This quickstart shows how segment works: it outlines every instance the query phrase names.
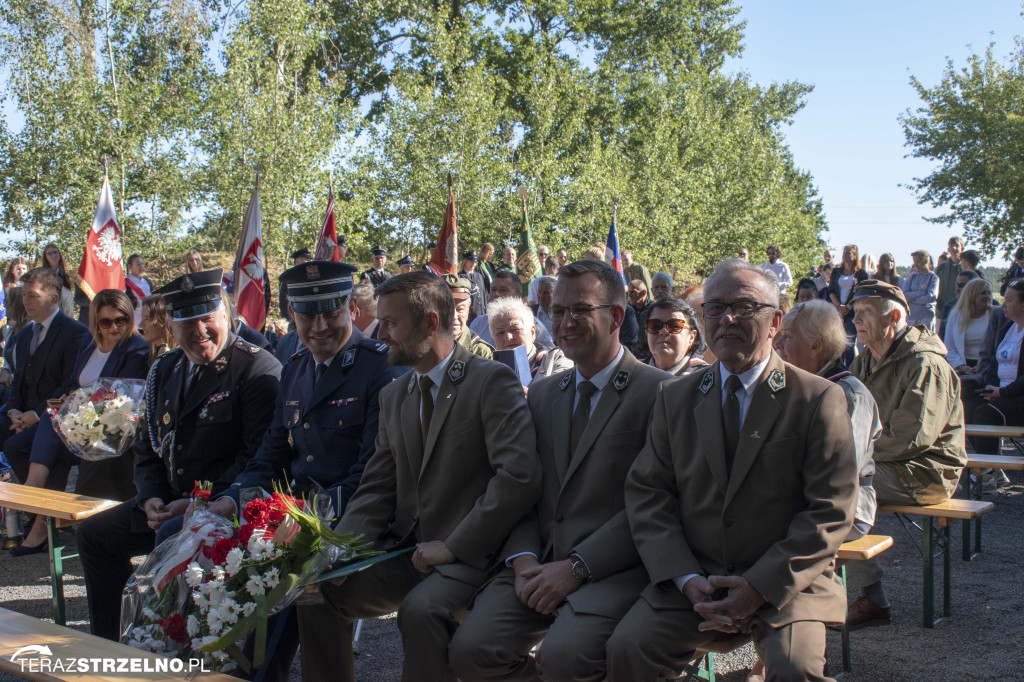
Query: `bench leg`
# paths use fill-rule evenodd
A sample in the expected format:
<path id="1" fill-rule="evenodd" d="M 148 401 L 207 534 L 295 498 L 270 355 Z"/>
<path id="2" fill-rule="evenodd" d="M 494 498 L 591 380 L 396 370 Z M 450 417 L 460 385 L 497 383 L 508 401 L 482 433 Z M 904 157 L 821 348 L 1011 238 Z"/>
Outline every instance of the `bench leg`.
<path id="1" fill-rule="evenodd" d="M 946 519 L 940 519 L 940 523 L 944 540 L 943 545 L 944 566 L 943 585 L 943 617 L 951 617 L 951 546 L 950 527 Z M 976 537 L 980 538 L 980 526 Z"/>
<path id="2" fill-rule="evenodd" d="M 978 546 L 977 552 L 971 552 L 971 520 L 962 520 L 962 557 L 963 561 L 972 561 L 980 550 L 980 537 L 975 540 Z M 971 470 L 963 469 L 965 476 L 962 476 L 963 499 L 968 500 L 972 500 L 972 474 Z M 980 524 L 977 529 L 980 535 Z M 980 482 L 978 487 L 980 488 Z"/>
<path id="3" fill-rule="evenodd" d="M 52 601 L 54 622 L 59 625 L 65 625 L 65 605 L 63 589 L 63 560 L 62 553 L 63 547 L 57 546 L 57 534 L 52 517 L 45 518 L 47 528 L 49 561 L 50 565 Z"/>
<path id="4" fill-rule="evenodd" d="M 932 542 L 933 521 L 931 517 L 925 516 L 922 540 L 923 572 L 923 627 L 928 628 L 934 627 L 935 620 L 934 615 L 934 560 Z"/>
<path id="5" fill-rule="evenodd" d="M 845 620 L 840 627 L 841 639 L 842 663 L 842 670 L 849 673 L 852 669 L 852 664 L 850 648 L 849 632 Z M 846 566 L 844 561 L 839 570 L 840 579 L 844 590 L 844 598 L 847 598 L 847 587 Z"/>

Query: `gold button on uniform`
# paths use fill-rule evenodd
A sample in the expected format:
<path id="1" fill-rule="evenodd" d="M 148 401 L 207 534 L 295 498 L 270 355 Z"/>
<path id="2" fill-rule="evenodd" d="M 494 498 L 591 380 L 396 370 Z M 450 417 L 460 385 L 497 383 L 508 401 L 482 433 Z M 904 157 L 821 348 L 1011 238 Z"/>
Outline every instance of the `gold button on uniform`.
<path id="1" fill-rule="evenodd" d="M 306 462 L 309 463 L 313 462 L 314 461 L 314 457 L 312 455 L 308 455 L 306 458 Z"/>
<path id="2" fill-rule="evenodd" d="M 310 423 L 307 422 L 303 424 L 304 431 L 305 430 L 309 430 L 310 428 Z"/>

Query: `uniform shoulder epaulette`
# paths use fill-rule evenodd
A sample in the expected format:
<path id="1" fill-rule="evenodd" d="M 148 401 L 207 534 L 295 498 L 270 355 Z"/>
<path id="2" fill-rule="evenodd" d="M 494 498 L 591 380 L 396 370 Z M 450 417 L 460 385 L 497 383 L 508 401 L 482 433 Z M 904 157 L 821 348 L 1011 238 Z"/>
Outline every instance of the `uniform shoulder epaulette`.
<path id="1" fill-rule="evenodd" d="M 304 354 L 309 354 L 309 348 L 303 347 L 291 355 L 287 361 L 289 363 L 304 356 Z"/>
<path id="2" fill-rule="evenodd" d="M 156 356 L 153 365 L 155 366 L 157 360 L 168 356 L 178 350 L 178 348 L 169 348 Z"/>
<path id="3" fill-rule="evenodd" d="M 359 345 L 378 354 L 386 354 L 388 351 L 388 346 L 383 342 L 364 336 Z"/>

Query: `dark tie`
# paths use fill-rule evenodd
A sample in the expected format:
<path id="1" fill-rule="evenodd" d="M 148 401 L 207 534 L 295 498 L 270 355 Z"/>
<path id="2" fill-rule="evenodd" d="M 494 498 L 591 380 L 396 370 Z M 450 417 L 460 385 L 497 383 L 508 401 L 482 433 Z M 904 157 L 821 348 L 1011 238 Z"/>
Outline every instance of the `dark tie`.
<path id="1" fill-rule="evenodd" d="M 425 449 L 434 406 L 433 398 L 431 393 L 431 389 L 434 384 L 428 375 L 422 375 L 419 381 L 422 402 L 421 423 L 421 428 L 422 442 Z"/>
<path id="2" fill-rule="evenodd" d="M 40 340 L 43 330 L 43 324 L 34 321 L 33 326 L 33 333 L 30 348 L 30 354 L 35 352 L 40 344 Z"/>
<path id="3" fill-rule="evenodd" d="M 185 395 L 185 399 L 187 400 L 192 392 L 199 383 L 200 375 L 203 365 L 193 365 L 186 382 Z"/>
<path id="4" fill-rule="evenodd" d="M 319 382 L 328 369 L 328 365 L 321 363 L 317 363 L 315 369 L 314 386 L 319 383 Z"/>
<path id="5" fill-rule="evenodd" d="M 574 454 L 584 431 L 589 421 L 591 409 L 591 401 L 593 396 L 597 391 L 596 385 L 588 381 L 582 381 L 576 387 L 578 398 L 577 404 L 572 418 L 570 436 L 570 457 Z"/>
<path id="6" fill-rule="evenodd" d="M 741 425 L 740 420 L 740 404 L 736 392 L 742 389 L 742 383 L 737 375 L 730 375 L 725 384 L 726 396 L 723 412 L 723 423 L 725 439 L 725 450 L 727 469 L 731 472 L 733 463 L 740 438 Z"/>

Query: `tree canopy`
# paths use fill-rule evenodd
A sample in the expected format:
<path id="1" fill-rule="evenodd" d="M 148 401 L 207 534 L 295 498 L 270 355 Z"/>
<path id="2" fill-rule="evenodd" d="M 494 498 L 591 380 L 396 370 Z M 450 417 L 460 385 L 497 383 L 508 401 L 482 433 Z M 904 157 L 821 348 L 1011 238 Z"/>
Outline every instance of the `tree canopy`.
<path id="1" fill-rule="evenodd" d="M 443 222 L 448 171 L 454 175 L 461 245 L 514 239 L 519 219 L 516 187 L 526 186 L 535 237 L 578 253 L 595 241 L 603 243 L 618 198 L 620 243 L 641 261 L 671 268 L 676 275 L 704 274 L 720 258 L 777 241 L 800 270 L 812 263 L 826 222 L 810 176 L 795 166 L 782 135 L 811 89 L 799 82 L 761 85 L 723 70 L 727 59 L 741 55 L 744 24 L 731 0 L 273 0 L 237 3 L 218 0 L 3 0 L 0 4 L 0 62 L 8 75 L 5 92 L 25 117 L 19 130 L 0 125 L 2 230 L 26 234 L 25 251 L 54 238 L 77 260 L 93 212 L 105 153 L 124 231 L 125 251 L 180 248 L 184 242 L 212 249 L 233 249 L 259 164 L 266 253 L 280 263 L 293 248 L 312 245 L 323 214 L 329 182 L 334 181 L 337 224 L 358 259 L 378 241 L 398 252 L 419 254 Z"/>
<path id="2" fill-rule="evenodd" d="M 958 68 L 949 59 L 939 84 L 929 88 L 914 77 L 911 81 L 922 101 L 922 105 L 900 117 L 911 156 L 936 161 L 937 167 L 925 177 L 916 178 L 912 186 L 920 203 L 944 209 L 945 214 L 928 220 L 950 226 L 962 224 L 966 236 L 987 255 L 1010 255 L 1024 240 L 1024 105 L 1024 43 L 1018 36 L 1015 52 L 1004 62 L 994 57 L 991 45 L 983 55 L 972 55 L 965 66 Z"/>

